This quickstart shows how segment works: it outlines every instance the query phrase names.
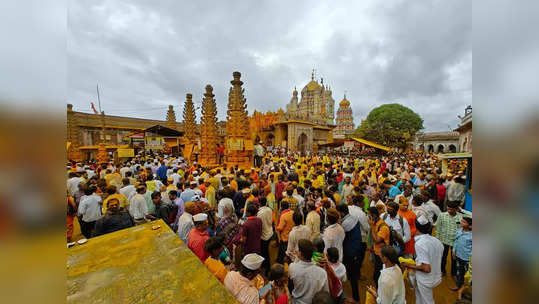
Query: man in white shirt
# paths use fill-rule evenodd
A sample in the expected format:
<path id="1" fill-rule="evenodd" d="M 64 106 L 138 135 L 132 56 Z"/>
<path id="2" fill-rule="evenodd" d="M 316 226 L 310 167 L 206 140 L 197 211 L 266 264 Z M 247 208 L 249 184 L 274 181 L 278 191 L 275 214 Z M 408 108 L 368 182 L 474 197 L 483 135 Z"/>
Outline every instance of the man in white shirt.
<path id="1" fill-rule="evenodd" d="M 438 218 L 441 213 L 441 212 L 440 208 L 436 205 L 432 199 L 429 199 L 428 201 L 423 204 L 423 206 L 427 212 L 429 217 L 429 220 L 431 223 L 435 223 L 437 218 Z"/>
<path id="2" fill-rule="evenodd" d="M 122 178 L 125 178 L 126 177 L 125 173 L 131 170 L 129 166 L 128 167 L 128 163 L 125 163 L 123 167 L 121 169 L 120 167 L 120 172 L 119 172 Z"/>
<path id="3" fill-rule="evenodd" d="M 385 268 L 381 270 L 381 273 L 378 282 L 378 288 L 376 289 L 371 286 L 367 287 L 367 291 L 373 295 L 376 299 L 376 303 L 381 303 L 404 304 L 406 303 L 405 294 L 406 296 L 403 277 L 401 269 L 397 266 L 398 262 L 398 255 L 394 248 L 390 246 L 383 246 L 381 250 L 381 259 L 384 264 Z"/>
<path id="4" fill-rule="evenodd" d="M 92 178 L 95 174 L 95 171 L 90 169 L 90 167 L 89 166 L 85 166 L 84 169 L 86 171 L 88 179 Z"/>
<path id="5" fill-rule="evenodd" d="M 339 251 L 339 262 L 342 262 L 343 252 L 343 242 L 345 237 L 345 233 L 343 228 L 338 222 L 340 216 L 337 210 L 333 208 L 329 208 L 326 212 L 326 216 L 327 222 L 330 225 L 324 230 L 322 238 L 325 244 L 325 251 L 331 247 L 336 247 Z"/>
<path id="6" fill-rule="evenodd" d="M 193 218 L 193 214 L 196 212 L 197 208 L 194 202 L 191 201 L 184 204 L 184 211 L 178 220 L 178 231 L 177 233 L 180 239 L 187 245 L 187 240 L 189 233 L 194 226 Z"/>
<path id="7" fill-rule="evenodd" d="M 425 203 L 425 198 L 422 194 L 418 194 L 413 196 L 411 210 L 415 213 L 418 218 L 422 215 L 426 217 L 425 218 L 429 219 L 430 222 L 433 223 L 430 219 L 429 217 L 429 213 L 425 207 L 423 205 L 424 201 Z"/>
<path id="8" fill-rule="evenodd" d="M 303 210 L 305 206 L 305 198 L 304 200 L 305 189 L 302 187 L 298 187 L 294 192 L 292 196 L 292 197 L 296 198 L 298 202 L 296 207 L 303 213 Z"/>
<path id="9" fill-rule="evenodd" d="M 465 180 L 460 177 L 461 176 L 455 176 L 452 182 L 447 189 L 447 199 L 450 201 L 457 201 L 464 202 L 465 194 Z"/>
<path id="10" fill-rule="evenodd" d="M 101 210 L 101 204 L 102 200 L 101 196 L 95 194 L 97 187 L 92 185 L 86 189 L 86 195 L 82 197 L 77 212 L 79 216 L 82 216 L 82 219 L 80 223 L 81 228 L 81 232 L 86 238 L 90 238 L 96 222 L 102 215 Z"/>
<path id="11" fill-rule="evenodd" d="M 136 190 L 135 186 L 130 184 L 130 182 L 129 178 L 123 178 L 122 180 L 123 186 L 124 187 L 120 188 L 119 193 L 123 195 L 129 200 L 130 200 L 132 196 L 136 194 Z"/>
<path id="12" fill-rule="evenodd" d="M 298 242 L 298 261 L 290 264 L 289 271 L 289 276 L 293 283 L 294 288 L 291 294 L 293 298 L 293 302 L 297 304 L 311 304 L 313 296 L 320 291 L 324 291 L 329 292 L 329 288 L 326 271 L 318 266 L 313 262 L 311 260 L 314 250 L 314 246 L 310 240 L 303 239 Z"/>
<path id="13" fill-rule="evenodd" d="M 287 247 L 286 251 L 286 255 L 290 258 L 291 261 L 297 261 L 298 241 L 302 239 L 310 239 L 311 235 L 311 231 L 306 225 L 302 225 L 303 219 L 302 213 L 296 212 L 293 215 L 293 220 L 295 225 L 292 229 L 289 234 Z"/>
<path id="14" fill-rule="evenodd" d="M 129 212 L 133 217 L 136 224 L 142 224 L 146 222 L 146 215 L 148 214 L 147 203 L 146 199 L 144 195 L 146 193 L 146 189 L 144 186 L 140 186 L 136 189 L 136 193 L 129 199 L 130 203 L 129 208 Z"/>
<path id="15" fill-rule="evenodd" d="M 259 201 L 261 206 L 257 213 L 257 217 L 261 219 L 262 223 L 261 244 L 261 254 L 264 259 L 262 266 L 266 272 L 269 270 L 269 244 L 271 239 L 273 235 L 272 218 L 272 209 L 266 206 L 266 199 L 262 197 Z M 230 198 L 226 198 L 231 206 L 233 213 L 233 202 Z"/>
<path id="16" fill-rule="evenodd" d="M 342 197 L 343 203 L 348 204 L 352 203 L 350 202 L 348 202 L 347 199 L 348 196 L 352 195 L 354 187 L 351 183 L 351 179 L 348 175 L 346 178 L 345 176 L 345 182 L 342 188 Z"/>
<path id="17" fill-rule="evenodd" d="M 173 171 L 173 172 L 170 176 L 173 180 L 173 185 L 175 185 L 175 186 L 179 183 L 181 179 L 181 175 L 178 172 L 178 168 L 174 168 Z"/>
<path id="18" fill-rule="evenodd" d="M 81 178 L 80 177 L 79 173 L 75 172 L 70 172 L 69 174 L 69 178 L 67 181 L 67 189 L 70 196 L 73 196 L 78 190 L 78 185 L 82 182 L 84 182 L 85 181 Z"/>
<path id="19" fill-rule="evenodd" d="M 440 284 L 442 278 L 441 267 L 441 260 L 443 252 L 443 244 L 436 238 L 430 235 L 433 226 L 425 216 L 419 216 L 415 222 L 417 230 L 415 237 L 415 250 L 416 252 L 415 265 L 411 265 L 406 263 L 401 263 L 401 266 L 416 270 L 415 275 L 415 280 L 411 280 L 415 288 L 415 302 L 418 304 L 429 304 L 434 303 L 433 293 L 433 289 Z"/>
<path id="20" fill-rule="evenodd" d="M 402 238 L 405 244 L 411 239 L 411 234 L 409 225 L 406 219 L 404 219 L 398 214 L 399 205 L 394 202 L 390 202 L 387 204 L 386 211 L 387 211 L 382 217 L 385 223 L 399 234 Z"/>
<path id="21" fill-rule="evenodd" d="M 356 217 L 359 221 L 361 230 L 362 238 L 363 242 L 367 242 L 366 241 L 368 237 L 368 231 L 370 230 L 370 226 L 369 226 L 367 214 L 363 211 L 362 207 L 363 203 L 363 199 L 362 196 L 354 196 L 353 199 L 352 204 L 348 205 L 349 212 L 352 216 Z"/>

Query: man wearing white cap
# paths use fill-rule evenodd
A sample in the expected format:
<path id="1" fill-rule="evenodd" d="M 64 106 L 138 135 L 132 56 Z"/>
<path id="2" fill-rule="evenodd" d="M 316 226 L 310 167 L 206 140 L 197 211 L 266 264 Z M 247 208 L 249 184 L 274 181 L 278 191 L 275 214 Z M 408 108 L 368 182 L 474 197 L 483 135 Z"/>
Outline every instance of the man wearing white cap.
<path id="1" fill-rule="evenodd" d="M 230 271 L 225 278 L 224 283 L 225 288 L 242 304 L 259 304 L 262 299 L 269 295 L 269 289 L 263 297 L 259 297 L 259 292 L 252 281 L 258 274 L 264 259 L 263 257 L 255 253 L 251 253 L 244 256 L 241 262 L 241 267 L 240 271 Z"/>
<path id="2" fill-rule="evenodd" d="M 203 262 L 209 257 L 209 253 L 204 250 L 204 245 L 207 239 L 211 238 L 210 237 L 207 231 L 208 226 L 207 219 L 208 217 L 206 213 L 199 213 L 193 216 L 193 220 L 195 227 L 189 232 L 187 240 L 187 244 L 189 249 Z"/>
<path id="3" fill-rule="evenodd" d="M 417 232 L 415 236 L 415 248 L 416 254 L 415 265 L 405 263 L 401 263 L 401 266 L 416 270 L 415 279 L 410 279 L 415 288 L 415 302 L 418 304 L 429 303 L 434 303 L 433 293 L 433 289 L 440 284 L 442 278 L 441 269 L 441 260 L 444 248 L 442 243 L 436 238 L 430 235 L 432 229 L 432 225 L 425 215 L 420 215 L 415 221 Z"/>

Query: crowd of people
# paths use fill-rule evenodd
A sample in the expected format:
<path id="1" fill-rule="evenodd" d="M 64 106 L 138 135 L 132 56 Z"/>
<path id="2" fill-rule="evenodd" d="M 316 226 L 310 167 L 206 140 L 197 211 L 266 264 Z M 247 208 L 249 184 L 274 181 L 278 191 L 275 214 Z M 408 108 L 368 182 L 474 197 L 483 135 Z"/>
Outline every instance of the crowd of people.
<path id="1" fill-rule="evenodd" d="M 67 241 L 72 242 L 74 220 L 78 220 L 83 236 L 89 238 L 159 219 L 164 221 L 240 303 L 329 303 L 360 302 L 359 282 L 364 263 L 373 263 L 372 285 L 367 288 L 366 301 L 374 303 L 405 303 L 405 288 L 414 289 L 416 303 L 434 303 L 433 290 L 449 272 L 454 279 L 458 300 L 471 300 L 467 287 L 471 285 L 472 216 L 470 211 L 464 209 L 465 189 L 464 162 L 450 162 L 447 174 L 442 174 L 441 163 L 436 156 L 419 154 L 357 157 L 352 155 L 314 154 L 307 156 L 281 150 L 269 152 L 257 147 L 256 163 L 249 170 L 232 167 L 205 168 L 196 163 L 168 155 L 140 156 L 122 163 L 69 163 L 67 169 Z M 344 284 L 351 284 L 351 294 L 346 294 Z M 271 257 L 271 250 L 278 252 L 276 260 Z"/>

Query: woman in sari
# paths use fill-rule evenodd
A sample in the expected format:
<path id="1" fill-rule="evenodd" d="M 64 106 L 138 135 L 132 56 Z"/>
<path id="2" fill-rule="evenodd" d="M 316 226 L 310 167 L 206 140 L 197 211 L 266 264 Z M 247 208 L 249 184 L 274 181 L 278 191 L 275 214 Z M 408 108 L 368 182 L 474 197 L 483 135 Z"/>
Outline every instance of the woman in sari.
<path id="1" fill-rule="evenodd" d="M 409 209 L 409 204 L 408 199 L 404 196 L 399 197 L 399 208 L 398 215 L 407 220 L 408 224 L 409 224 L 411 237 L 409 242 L 405 243 L 405 257 L 411 257 L 415 253 L 414 244 L 415 246 L 414 238 L 416 231 L 415 220 L 417 216 L 414 212 Z"/>
<path id="2" fill-rule="evenodd" d="M 223 245 L 228 248 L 229 252 L 233 252 L 233 248 L 232 245 L 234 240 L 236 236 L 239 232 L 240 228 L 238 224 L 238 218 L 233 210 L 231 205 L 225 205 L 223 213 L 224 215 L 218 222 L 216 226 L 216 234 L 220 234 L 224 237 L 223 241 Z"/>

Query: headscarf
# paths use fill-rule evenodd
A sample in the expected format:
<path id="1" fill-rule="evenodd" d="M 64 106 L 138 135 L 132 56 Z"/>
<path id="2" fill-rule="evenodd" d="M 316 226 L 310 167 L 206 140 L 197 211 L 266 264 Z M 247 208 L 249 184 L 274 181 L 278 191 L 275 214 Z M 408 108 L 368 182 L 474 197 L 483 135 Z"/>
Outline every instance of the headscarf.
<path id="1" fill-rule="evenodd" d="M 231 205 L 225 205 L 223 212 L 224 216 L 220 219 L 217 225 L 217 229 L 218 233 L 222 233 L 224 236 L 223 244 L 227 246 L 231 243 L 234 238 L 239 232 L 239 228 L 237 216 L 233 210 Z"/>

